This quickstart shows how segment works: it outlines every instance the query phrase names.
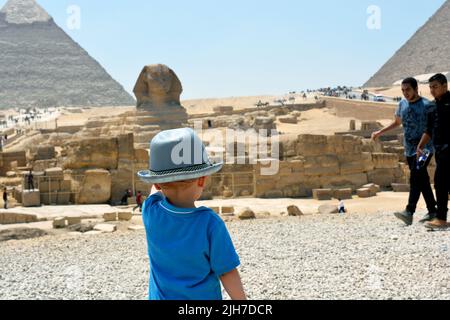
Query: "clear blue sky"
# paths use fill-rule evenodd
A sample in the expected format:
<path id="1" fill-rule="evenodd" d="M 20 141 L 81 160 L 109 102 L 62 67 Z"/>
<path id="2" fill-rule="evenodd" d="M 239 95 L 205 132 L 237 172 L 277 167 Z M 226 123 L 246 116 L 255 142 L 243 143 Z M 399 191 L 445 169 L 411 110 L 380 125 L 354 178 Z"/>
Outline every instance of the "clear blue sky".
<path id="1" fill-rule="evenodd" d="M 130 92 L 141 69 L 145 64 L 164 63 L 171 67 L 178 75 L 184 86 L 183 99 L 203 97 L 221 97 L 266 94 L 282 94 L 292 90 L 340 85 L 362 85 L 443 4 L 445 0 L 346 0 L 342 1 L 330 0 L 303 1 L 299 0 L 231 0 L 213 1 L 209 0 L 171 1 L 136 0 L 95 1 L 89 0 L 37 0 L 63 29 L 105 67 L 108 72 Z M 81 30 L 69 30 L 66 22 L 69 16 L 67 9 L 69 5 L 78 5 L 81 10 Z M 381 8 L 381 30 L 369 30 L 366 25 L 369 16 L 366 11 L 371 4 Z M 1 7 L 7 0 L 0 0 Z"/>

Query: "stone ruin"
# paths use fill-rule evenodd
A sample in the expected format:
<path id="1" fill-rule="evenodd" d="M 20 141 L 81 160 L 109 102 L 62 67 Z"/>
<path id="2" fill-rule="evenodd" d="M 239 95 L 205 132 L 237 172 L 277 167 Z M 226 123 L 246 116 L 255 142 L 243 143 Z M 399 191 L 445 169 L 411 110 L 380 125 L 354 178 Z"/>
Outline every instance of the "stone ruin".
<path id="1" fill-rule="evenodd" d="M 257 129 L 277 130 L 277 123 L 298 124 L 301 120 L 301 112 L 315 108 L 326 108 L 326 102 L 304 105 L 267 106 L 255 109 L 234 110 L 233 106 L 216 106 L 212 114 L 193 115 L 189 117 L 180 103 L 181 84 L 175 73 L 164 65 L 146 66 L 141 73 L 135 87 L 137 102 L 136 110 L 113 117 L 102 116 L 90 119 L 84 126 L 60 127 L 54 130 L 32 130 L 12 143 L 9 151 L 0 154 L 0 176 L 8 176 L 1 183 L 14 189 L 14 195 L 17 201 L 29 206 L 41 204 L 83 204 L 118 203 L 126 190 L 148 192 L 150 187 L 139 180 L 136 173 L 148 168 L 149 154 L 149 141 L 161 130 L 193 125 L 198 121 L 204 129 L 211 128 L 223 131 L 227 128 L 244 130 Z M 266 198 L 307 197 L 313 196 L 318 199 L 348 198 L 355 194 L 361 197 L 373 196 L 382 188 L 398 187 L 407 181 L 408 170 L 402 159 L 403 148 L 400 135 L 394 140 L 377 143 L 366 138 L 381 126 L 375 122 L 363 122 L 360 130 L 353 130 L 331 136 L 313 135 L 288 135 L 278 132 L 280 152 L 278 157 L 271 157 L 272 145 L 268 146 L 266 154 L 254 154 L 247 144 L 240 141 L 233 141 L 233 148 L 219 148 L 205 135 L 204 140 L 210 153 L 214 158 L 234 159 L 233 164 L 226 164 L 223 170 L 209 179 L 203 198 L 220 197 L 262 197 Z M 36 190 L 26 191 L 26 175 L 31 168 L 36 178 Z M 276 175 L 263 175 L 263 169 L 275 164 L 280 168 Z M 243 155 L 236 153 L 239 148 L 245 151 Z M 356 123 L 352 123 L 350 129 L 356 129 Z"/>
<path id="2" fill-rule="evenodd" d="M 280 158 L 267 158 L 259 160 L 253 159 L 249 152 L 245 153 L 247 158 L 245 164 L 235 164 L 225 165 L 224 169 L 210 179 L 205 197 L 222 197 L 226 198 L 244 196 L 271 198 L 310 197 L 318 193 L 323 189 L 329 190 L 330 197 L 349 194 L 356 193 L 371 183 L 382 188 L 390 188 L 393 183 L 406 183 L 406 165 L 399 162 L 398 154 L 384 153 L 380 144 L 367 139 L 349 135 L 324 136 L 320 135 L 300 135 L 296 137 L 281 136 L 280 147 Z M 275 161 L 280 169 L 276 175 L 264 175 L 262 169 L 273 166 Z M 221 157 L 228 160 L 231 155 L 225 153 Z"/>
<path id="3" fill-rule="evenodd" d="M 127 189 L 146 192 L 149 187 L 136 178 L 136 172 L 148 168 L 149 156 L 147 150 L 134 149 L 133 133 L 116 136 L 86 139 L 70 139 L 56 147 L 59 151 L 55 151 L 55 146 L 44 145 L 29 153 L 27 158 L 25 152 L 0 153 L 0 166 L 3 170 L 10 170 L 5 174 L 8 176 L 7 185 L 11 188 L 14 198 L 25 206 L 51 205 L 86 204 L 99 204 L 106 203 L 117 204 Z M 28 190 L 27 177 L 29 170 L 33 170 L 35 190 Z M 16 163 L 15 167 L 11 167 L 11 163 Z"/>

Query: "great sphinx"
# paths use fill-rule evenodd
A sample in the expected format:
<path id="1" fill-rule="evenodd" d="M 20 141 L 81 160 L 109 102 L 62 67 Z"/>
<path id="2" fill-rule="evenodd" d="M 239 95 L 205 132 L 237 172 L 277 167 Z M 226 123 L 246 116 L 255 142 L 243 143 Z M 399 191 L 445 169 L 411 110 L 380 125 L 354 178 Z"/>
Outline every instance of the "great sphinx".
<path id="1" fill-rule="evenodd" d="M 180 106 L 180 96 L 183 90 L 179 79 L 173 70 L 166 66 L 161 64 L 154 65 L 145 66 L 139 76 L 134 89 L 134 93 L 137 99 L 137 108 L 147 109 L 171 106 Z"/>
<path id="2" fill-rule="evenodd" d="M 188 116 L 186 110 L 182 106 L 180 102 L 180 96 L 183 90 L 182 85 L 178 77 L 173 70 L 165 65 L 159 64 L 145 66 L 138 77 L 134 90 L 137 101 L 135 139 L 139 144 L 148 144 L 148 141 L 160 130 L 164 130 L 178 128 L 187 126 L 188 120 Z"/>

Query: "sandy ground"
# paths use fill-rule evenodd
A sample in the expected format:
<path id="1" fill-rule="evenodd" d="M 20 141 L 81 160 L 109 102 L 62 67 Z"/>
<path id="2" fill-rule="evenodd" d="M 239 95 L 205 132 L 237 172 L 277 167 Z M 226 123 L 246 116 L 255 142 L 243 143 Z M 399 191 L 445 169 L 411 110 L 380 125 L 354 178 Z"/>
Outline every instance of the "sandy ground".
<path id="1" fill-rule="evenodd" d="M 298 124 L 289 124 L 277 122 L 277 129 L 284 134 L 310 134 L 333 135 L 337 132 L 344 132 L 349 130 L 349 126 L 350 120 L 356 119 L 351 117 L 338 117 L 334 108 L 330 109 L 326 108 L 327 109 L 315 109 L 307 111 L 301 113 Z M 377 121 L 384 125 L 388 125 L 391 120 L 387 119 Z M 362 120 L 356 120 L 356 128 L 360 128 Z"/>
<path id="2" fill-rule="evenodd" d="M 132 111 L 136 108 L 132 107 L 105 107 L 103 108 L 99 108 L 81 109 L 84 111 L 81 113 L 72 113 L 68 111 L 63 111 L 62 115 L 58 119 L 58 126 L 75 126 L 84 125 L 90 118 L 106 116 L 112 117 L 117 116 L 126 112 Z"/>
<path id="3" fill-rule="evenodd" d="M 296 135 L 306 133 L 332 135 L 336 132 L 347 131 L 349 128 L 349 121 L 353 119 L 357 119 L 357 129 L 363 120 L 373 120 L 375 119 L 383 124 L 389 124 L 392 117 L 394 106 L 375 106 L 370 110 L 360 107 L 344 107 L 337 108 L 330 108 L 310 110 L 302 113 L 298 124 L 286 124 L 277 122 L 278 130 L 283 133 Z M 284 96 L 280 96 L 260 95 L 262 96 L 240 97 L 231 97 L 227 98 L 186 100 L 182 101 L 182 104 L 190 115 L 213 113 L 214 106 L 232 106 L 237 110 L 251 108 L 257 109 L 256 105 L 258 101 L 267 102 L 274 104 L 275 100 L 284 98 L 289 100 L 289 95 Z M 128 112 L 133 111 L 134 107 L 114 107 L 92 108 L 83 109 L 77 108 L 63 109 L 57 121 L 58 126 L 83 126 L 89 119 L 103 117 L 113 117 Z M 310 95 L 307 100 L 304 100 L 302 95 L 292 95 L 296 98 L 295 103 L 315 103 L 314 96 Z M 55 127 L 55 121 L 54 120 L 40 124 L 40 128 L 50 129 Z M 71 112 L 71 109 L 74 111 L 78 110 L 83 112 Z"/>
<path id="4" fill-rule="evenodd" d="M 226 224 L 241 261 L 239 269 L 246 294 L 250 300 L 282 300 L 329 299 L 399 300 L 422 299 L 433 300 L 450 299 L 450 278 L 448 272 L 450 265 L 450 232 L 428 232 L 419 222 L 408 228 L 392 216 L 390 211 L 377 214 L 354 213 L 343 216 L 333 215 L 310 215 L 299 217 L 260 219 L 247 221 L 230 221 Z M 71 235 L 47 236 L 35 239 L 0 242 L 0 299 L 13 300 L 29 299 L 100 300 L 147 300 L 150 269 L 145 230 L 89 235 Z M 224 290 L 223 297 L 229 299 Z"/>
<path id="5" fill-rule="evenodd" d="M 375 119 L 384 125 L 388 125 L 391 120 L 391 116 L 384 119 L 379 119 L 383 117 L 373 117 L 378 112 L 375 110 L 356 110 L 359 114 L 355 115 L 355 110 L 338 110 L 334 108 L 327 108 L 323 109 L 315 109 L 307 111 L 301 113 L 298 124 L 288 124 L 277 122 L 277 129 L 284 134 L 292 134 L 296 135 L 309 133 L 314 134 L 332 135 L 336 132 L 348 131 L 350 119 L 357 119 L 357 128 L 359 128 L 362 120 L 370 120 Z M 259 98 L 263 101 L 273 101 L 262 97 L 249 97 L 221 99 L 194 100 L 183 103 L 190 115 L 201 114 L 213 112 L 213 107 L 217 105 L 233 105 L 235 109 L 254 108 L 253 102 Z M 91 118 L 107 115 L 113 117 L 133 110 L 133 107 L 117 107 L 111 108 L 95 108 L 83 110 L 83 113 L 73 113 L 65 112 L 58 119 L 58 126 L 83 125 Z M 383 112 L 386 116 L 394 112 L 390 107 L 388 112 Z M 197 102 L 194 108 L 188 104 L 192 102 Z"/>
<path id="6" fill-rule="evenodd" d="M 202 201 L 197 201 L 197 206 L 217 207 L 228 206 L 234 207 L 236 214 L 242 209 L 248 207 L 254 211 L 258 217 L 264 218 L 271 217 L 281 217 L 286 215 L 288 206 L 295 205 L 306 215 L 314 215 L 318 213 L 319 206 L 329 204 L 338 206 L 338 200 L 324 201 L 320 201 L 313 199 L 292 199 L 288 198 L 278 199 L 244 198 L 237 198 L 235 199 L 218 199 Z M 0 208 L 0 213 L 5 212 L 23 214 L 35 214 L 41 220 L 48 220 L 35 223 L 7 225 L 0 225 L 0 230 L 27 226 L 26 227 L 47 229 L 52 229 L 51 221 L 55 218 L 63 216 L 76 217 L 80 217 L 83 219 L 101 219 L 104 213 L 111 212 L 126 211 L 130 211 L 134 206 L 122 207 L 112 207 L 108 205 L 75 205 L 71 206 L 44 206 L 36 208 L 25 208 L 19 207 L 6 210 Z M 359 212 L 363 212 L 367 214 L 376 214 L 382 212 L 393 212 L 403 210 L 406 205 L 408 197 L 408 193 L 381 192 L 375 197 L 362 199 L 356 196 L 353 199 L 344 201 L 349 215 Z M 422 198 L 418 205 L 418 213 L 421 215 L 426 213 L 426 206 Z M 134 213 L 138 215 L 138 210 Z"/>
<path id="7" fill-rule="evenodd" d="M 87 218 L 92 217 L 102 217 L 104 213 L 118 212 L 120 210 L 116 207 L 112 207 L 108 205 L 73 205 L 71 206 L 43 206 L 34 208 L 30 208 L 18 207 L 5 210 L 6 209 L 0 208 L 0 213 L 31 214 L 36 215 L 37 219 L 42 220 L 51 220 L 55 218 L 63 216 L 70 217 L 83 217 Z"/>
<path id="8" fill-rule="evenodd" d="M 239 97 L 217 98 L 204 99 L 186 100 L 182 101 L 182 105 L 186 108 L 189 114 L 193 114 L 213 113 L 213 108 L 217 106 L 233 106 L 235 110 L 239 110 L 249 108 L 255 108 L 257 103 L 260 101 L 263 103 L 269 102 L 271 105 L 275 104 L 274 100 L 283 99 L 289 99 L 290 95 L 280 96 L 262 95 L 260 96 Z M 295 103 L 301 104 L 302 103 L 315 103 L 314 96 L 310 96 L 305 101 L 301 95 L 296 94 L 291 96 L 296 98 Z"/>
<path id="9" fill-rule="evenodd" d="M 269 212 L 271 216 L 281 216 L 281 213 L 287 213 L 287 207 L 291 205 L 296 205 L 304 214 L 308 215 L 317 214 L 319 206 L 329 204 L 338 205 L 338 200 L 324 201 L 320 201 L 313 199 L 290 199 L 286 198 L 280 199 L 241 198 L 240 198 L 235 199 L 220 199 L 203 201 L 199 201 L 197 205 L 202 205 L 210 207 L 229 206 L 234 206 L 236 211 L 246 207 L 250 208 L 256 213 L 260 213 Z M 354 195 L 353 199 L 344 201 L 349 214 L 359 212 L 363 212 L 369 214 L 375 214 L 381 212 L 393 212 L 403 210 L 407 203 L 408 197 L 408 193 L 381 192 L 375 197 L 362 199 Z M 418 205 L 418 211 L 426 211 L 426 206 L 422 198 Z"/>

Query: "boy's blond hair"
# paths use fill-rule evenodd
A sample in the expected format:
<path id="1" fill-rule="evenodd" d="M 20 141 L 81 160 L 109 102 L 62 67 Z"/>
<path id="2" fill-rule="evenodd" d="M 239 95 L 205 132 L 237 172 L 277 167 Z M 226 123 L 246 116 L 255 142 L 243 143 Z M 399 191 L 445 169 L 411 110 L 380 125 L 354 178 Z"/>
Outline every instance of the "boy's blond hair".
<path id="1" fill-rule="evenodd" d="M 200 179 L 190 179 L 192 180 L 188 180 L 173 182 L 157 184 L 163 190 L 177 190 L 179 189 L 188 187 Z"/>

